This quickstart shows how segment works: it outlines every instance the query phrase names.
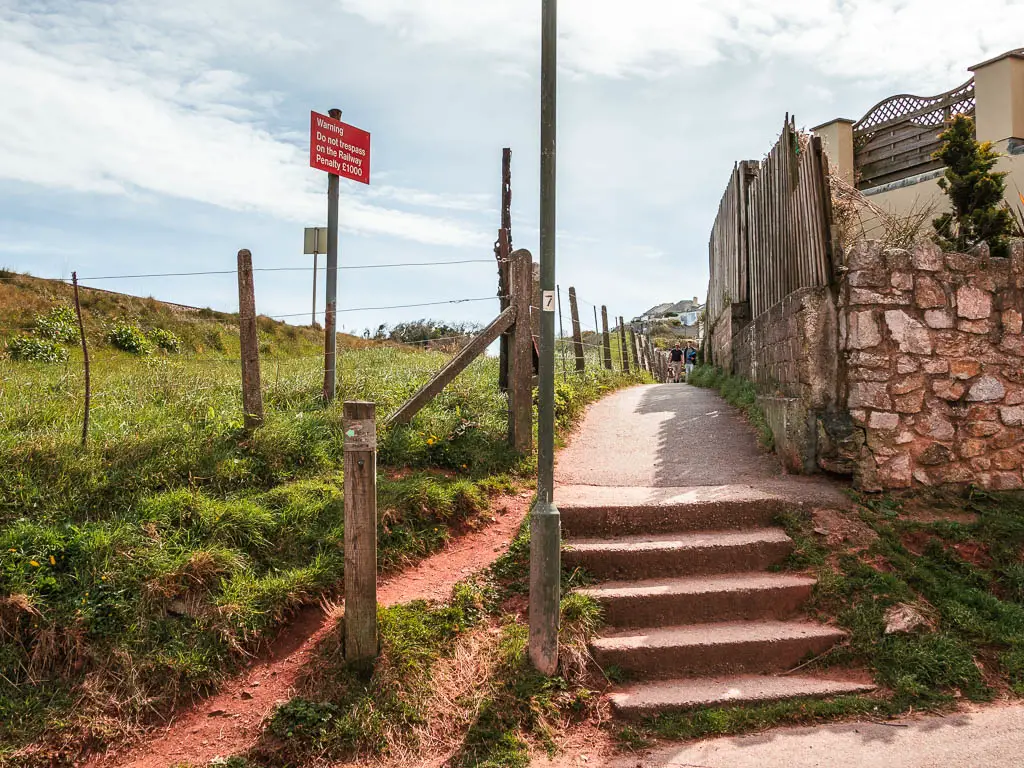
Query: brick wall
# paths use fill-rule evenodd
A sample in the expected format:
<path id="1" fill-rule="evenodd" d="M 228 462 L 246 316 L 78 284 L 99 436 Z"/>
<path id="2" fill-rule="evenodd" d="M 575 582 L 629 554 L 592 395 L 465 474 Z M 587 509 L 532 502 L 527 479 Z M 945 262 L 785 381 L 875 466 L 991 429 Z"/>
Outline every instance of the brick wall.
<path id="1" fill-rule="evenodd" d="M 865 432 L 855 478 L 861 487 L 873 489 L 972 482 L 988 489 L 1024 488 L 1024 337 L 1021 318 L 1024 311 L 1024 251 L 1018 245 L 1011 260 L 940 252 L 934 245 L 923 245 L 912 251 L 884 250 L 869 243 L 850 252 L 840 288 L 840 345 L 845 365 L 845 384 L 850 417 Z"/>

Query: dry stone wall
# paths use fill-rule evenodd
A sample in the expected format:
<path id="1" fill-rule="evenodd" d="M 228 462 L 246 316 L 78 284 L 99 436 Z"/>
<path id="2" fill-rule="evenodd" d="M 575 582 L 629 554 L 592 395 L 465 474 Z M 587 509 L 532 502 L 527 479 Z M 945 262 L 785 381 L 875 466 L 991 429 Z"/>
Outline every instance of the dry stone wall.
<path id="1" fill-rule="evenodd" d="M 865 432 L 856 469 L 856 482 L 866 490 L 952 483 L 973 483 L 991 489 L 1024 488 L 1024 282 L 1024 250 L 1018 245 L 1010 259 L 992 259 L 987 256 L 943 253 L 933 245 L 921 245 L 912 251 L 886 250 L 869 243 L 849 253 L 846 272 L 840 282 L 840 346 L 843 358 L 841 369 L 850 417 Z"/>

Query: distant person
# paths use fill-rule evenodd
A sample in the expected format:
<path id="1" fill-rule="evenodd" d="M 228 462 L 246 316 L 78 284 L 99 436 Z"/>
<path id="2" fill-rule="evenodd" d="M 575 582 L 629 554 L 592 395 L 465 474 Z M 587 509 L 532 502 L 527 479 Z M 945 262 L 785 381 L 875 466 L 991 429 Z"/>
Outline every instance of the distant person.
<path id="1" fill-rule="evenodd" d="M 697 361 L 697 351 L 692 342 L 689 342 L 684 354 L 685 370 L 687 381 L 695 366 Z"/>
<path id="2" fill-rule="evenodd" d="M 679 383 L 683 364 L 684 354 L 680 344 L 676 343 L 674 347 L 670 352 L 670 377 L 673 383 Z"/>

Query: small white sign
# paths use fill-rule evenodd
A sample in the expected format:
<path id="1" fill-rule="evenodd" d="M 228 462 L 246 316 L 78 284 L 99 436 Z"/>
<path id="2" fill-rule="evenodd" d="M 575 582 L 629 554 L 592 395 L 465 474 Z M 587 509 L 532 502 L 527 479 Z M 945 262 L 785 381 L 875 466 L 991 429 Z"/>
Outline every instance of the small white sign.
<path id="1" fill-rule="evenodd" d="M 555 291 L 543 291 L 542 302 L 542 310 L 548 312 L 554 312 L 555 308 Z"/>
<path id="2" fill-rule="evenodd" d="M 327 252 L 327 227 L 312 227 L 304 229 L 304 254 L 322 254 Z"/>

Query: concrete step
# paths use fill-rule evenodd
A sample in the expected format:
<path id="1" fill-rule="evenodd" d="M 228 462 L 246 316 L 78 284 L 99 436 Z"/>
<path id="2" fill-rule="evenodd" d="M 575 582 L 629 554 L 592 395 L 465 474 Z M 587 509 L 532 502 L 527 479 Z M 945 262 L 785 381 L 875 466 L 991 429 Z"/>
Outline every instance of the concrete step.
<path id="1" fill-rule="evenodd" d="M 810 595 L 816 581 L 812 578 L 790 574 L 749 572 L 711 576 L 653 579 L 628 582 L 607 582 L 594 587 L 576 590 L 597 600 L 603 606 L 605 622 L 620 627 L 652 627 L 738 620 L 771 619 L 785 619 L 793 616 Z"/>
<path id="2" fill-rule="evenodd" d="M 621 688 L 609 696 L 613 709 L 619 717 L 634 720 L 657 715 L 709 707 L 740 705 L 753 705 L 795 698 L 828 698 L 836 696 L 867 693 L 874 690 L 874 685 L 804 676 L 779 676 L 745 675 L 735 677 L 678 679 L 641 683 Z"/>
<path id="3" fill-rule="evenodd" d="M 734 529 L 769 526 L 780 513 L 800 506 L 781 497 L 741 485 L 666 488 L 577 486 L 561 486 L 557 488 L 555 501 L 560 512 L 563 535 L 567 537 L 612 537 L 632 534 Z"/>
<path id="4" fill-rule="evenodd" d="M 822 653 L 846 636 L 842 631 L 822 624 L 798 621 L 786 622 L 765 620 L 760 621 L 701 624 L 658 628 L 621 630 L 596 638 L 591 645 L 594 658 L 603 669 L 613 665 L 627 672 L 650 679 L 690 676 L 785 671 L 795 667 L 806 658 Z"/>
<path id="5" fill-rule="evenodd" d="M 792 550 L 794 542 L 780 529 L 755 529 L 747 531 L 719 531 L 622 537 L 617 539 L 571 539 L 564 542 L 562 560 L 566 569 L 582 568 L 596 577 L 606 579 L 638 579 L 763 570 L 784 560 Z"/>

